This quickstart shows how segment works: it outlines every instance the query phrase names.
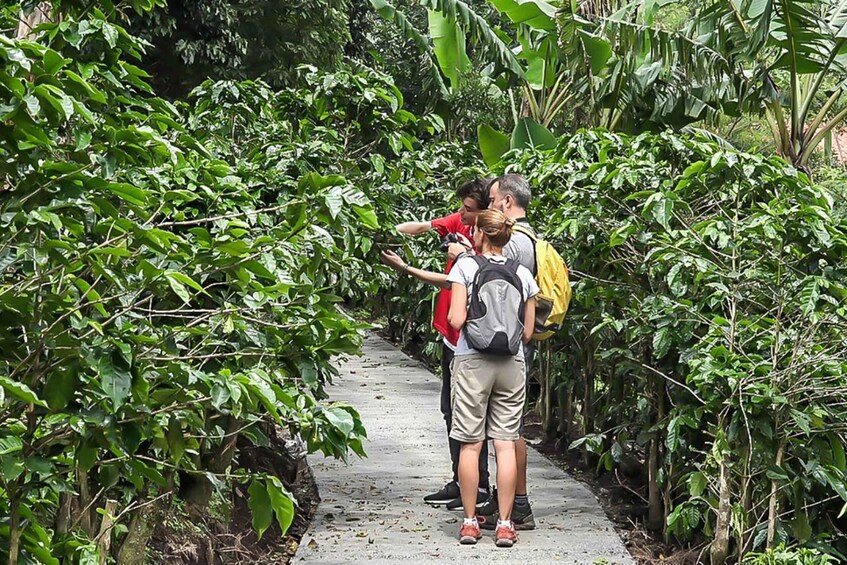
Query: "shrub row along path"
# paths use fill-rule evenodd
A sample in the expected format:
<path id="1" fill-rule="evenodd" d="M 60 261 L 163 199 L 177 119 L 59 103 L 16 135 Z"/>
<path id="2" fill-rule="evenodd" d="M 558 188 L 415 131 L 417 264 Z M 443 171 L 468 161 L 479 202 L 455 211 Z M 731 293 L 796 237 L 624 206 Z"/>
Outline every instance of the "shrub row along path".
<path id="1" fill-rule="evenodd" d="M 426 505 L 421 498 L 448 482 L 450 465 L 444 422 L 439 410 L 440 379 L 417 361 L 408 357 L 382 338 L 368 336 L 362 357 L 339 359 L 340 374 L 327 389 L 332 399 L 347 401 L 359 410 L 370 440 L 365 444 L 366 460 L 354 456 L 349 465 L 315 456 L 310 457 L 322 499 L 311 526 L 304 536 L 292 563 L 348 564 L 353 563 L 385 564 L 392 563 L 519 563 L 523 565 L 561 563 L 584 564 L 630 564 L 634 562 L 591 492 L 532 449 L 529 455 L 529 495 L 539 529 L 520 533 L 519 543 L 510 549 L 495 548 L 492 532 L 487 532 L 476 546 L 459 546 L 457 535 L 461 513 Z"/>

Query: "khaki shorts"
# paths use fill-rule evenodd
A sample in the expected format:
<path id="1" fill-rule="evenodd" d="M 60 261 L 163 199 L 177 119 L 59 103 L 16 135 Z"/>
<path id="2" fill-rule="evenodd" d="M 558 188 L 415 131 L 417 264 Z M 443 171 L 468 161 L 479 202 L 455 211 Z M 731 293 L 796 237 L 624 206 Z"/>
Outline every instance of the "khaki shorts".
<path id="1" fill-rule="evenodd" d="M 489 439 L 512 441 L 519 439 L 526 389 L 524 360 L 513 357 L 501 357 L 478 354 L 455 356 L 452 366 L 452 392 L 451 397 L 453 420 L 450 437 L 464 443 L 475 443 Z"/>

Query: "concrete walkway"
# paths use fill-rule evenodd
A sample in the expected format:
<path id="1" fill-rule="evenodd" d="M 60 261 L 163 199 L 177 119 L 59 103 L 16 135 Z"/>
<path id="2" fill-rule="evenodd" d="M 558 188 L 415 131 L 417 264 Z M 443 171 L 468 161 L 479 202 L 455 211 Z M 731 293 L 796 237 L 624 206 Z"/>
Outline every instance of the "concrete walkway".
<path id="1" fill-rule="evenodd" d="M 373 336 L 366 340 L 363 357 L 339 360 L 340 375 L 327 390 L 333 399 L 348 401 L 359 410 L 370 439 L 365 446 L 369 458 L 352 460 L 349 465 L 315 456 L 310 457 L 322 500 L 309 531 L 304 536 L 292 563 L 349 564 L 353 563 L 386 564 L 446 563 L 593 564 L 630 564 L 634 562 L 591 492 L 531 449 L 529 456 L 529 494 L 538 529 L 519 533 L 519 543 L 510 549 L 495 548 L 492 532 L 487 532 L 476 546 L 460 546 L 457 537 L 461 513 L 427 506 L 421 497 L 437 489 L 450 479 L 450 464 L 444 423 L 439 410 L 440 378 L 384 340 Z"/>

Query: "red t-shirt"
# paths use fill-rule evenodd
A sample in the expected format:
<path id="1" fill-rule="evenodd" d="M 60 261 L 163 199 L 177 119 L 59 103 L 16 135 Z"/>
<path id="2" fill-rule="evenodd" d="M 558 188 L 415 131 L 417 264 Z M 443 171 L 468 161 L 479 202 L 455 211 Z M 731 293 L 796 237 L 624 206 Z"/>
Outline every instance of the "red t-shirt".
<path id="1" fill-rule="evenodd" d="M 460 334 L 448 324 L 448 316 L 451 300 L 451 291 L 447 289 L 441 289 L 437 297 L 433 317 L 432 326 L 452 344 L 456 345 Z M 471 226 L 464 225 L 461 221 L 461 214 L 457 212 L 445 217 L 432 220 L 431 225 L 442 238 L 449 233 L 461 234 L 473 241 L 471 235 Z M 448 259 L 445 272 L 448 273 L 452 267 L 453 260 Z"/>

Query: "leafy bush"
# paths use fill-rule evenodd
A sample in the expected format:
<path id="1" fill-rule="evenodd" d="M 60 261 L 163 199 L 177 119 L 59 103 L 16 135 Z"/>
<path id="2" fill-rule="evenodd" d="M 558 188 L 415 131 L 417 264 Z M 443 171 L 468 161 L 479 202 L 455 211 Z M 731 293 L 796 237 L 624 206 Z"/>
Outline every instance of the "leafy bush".
<path id="1" fill-rule="evenodd" d="M 37 42 L 0 39 L 2 115 L 0 214 L 0 461 L 0 554 L 11 563 L 89 560 L 98 556 L 98 514 L 121 562 L 141 559 L 150 527 L 177 495 L 201 510 L 221 481 L 248 483 L 254 525 L 261 536 L 275 517 L 284 531 L 291 522 L 295 502 L 276 476 L 253 475 L 238 467 L 237 438 L 263 445 L 269 426 L 281 426 L 305 441 L 309 450 L 344 458 L 350 450 L 362 456 L 365 432 L 355 409 L 343 403 L 323 401 L 322 384 L 333 376 L 332 355 L 359 351 L 361 326 L 338 311 L 337 303 L 350 294 L 374 295 L 379 283 L 372 246 L 379 224 L 371 198 L 349 179 L 378 171 L 386 156 L 412 149 L 417 134 L 439 126 L 401 110 L 402 98 L 386 78 L 363 69 L 327 75 L 308 72 L 308 90 L 274 93 L 261 83 L 204 83 L 186 105 L 176 106 L 152 95 L 144 72 L 126 60 L 141 52 L 136 41 L 93 9 L 85 19 L 45 25 Z M 358 165 L 362 154 L 372 154 L 366 171 Z"/>
<path id="2" fill-rule="evenodd" d="M 826 554 L 822 554 L 816 550 L 807 548 L 791 549 L 787 548 L 783 545 L 762 553 L 753 553 L 746 555 L 743 563 L 746 565 L 826 565 L 839 562 L 836 558 Z"/>
<path id="3" fill-rule="evenodd" d="M 712 559 L 721 563 L 730 549 L 730 536 L 739 554 L 779 541 L 819 542 L 841 546 L 842 524 L 836 519 L 846 500 L 844 439 L 841 433 L 847 384 L 844 256 L 847 240 L 830 195 L 781 160 L 725 150 L 705 140 L 665 134 L 629 137 L 587 130 L 562 140 L 554 152 L 521 154 L 513 169 L 525 173 L 540 195 L 534 210 L 545 210 L 537 220 L 566 255 L 575 280 L 575 299 L 552 373 L 560 411 L 561 433 L 597 455 L 600 468 L 611 469 L 625 460 L 641 461 L 649 489 L 649 525 L 683 539 L 712 537 Z"/>

